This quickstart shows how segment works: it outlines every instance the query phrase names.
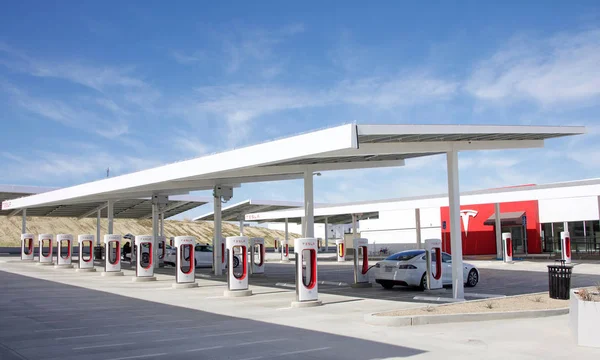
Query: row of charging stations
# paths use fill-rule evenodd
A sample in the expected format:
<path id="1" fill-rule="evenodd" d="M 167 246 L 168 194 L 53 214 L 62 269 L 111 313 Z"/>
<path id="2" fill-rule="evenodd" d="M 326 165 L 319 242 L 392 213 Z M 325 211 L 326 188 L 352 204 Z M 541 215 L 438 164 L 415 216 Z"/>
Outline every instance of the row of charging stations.
<path id="1" fill-rule="evenodd" d="M 568 231 L 564 231 L 560 233 L 561 239 L 561 260 L 565 262 L 565 264 L 570 264 L 572 261 L 571 246 L 571 242 L 570 235 Z M 511 233 L 502 233 L 503 260 L 504 262 L 509 263 L 513 261 L 513 246 L 512 237 Z"/>
<path id="2" fill-rule="evenodd" d="M 54 265 L 60 268 L 67 268 L 72 267 L 72 258 L 73 236 L 69 234 L 57 234 L 56 239 L 57 252 L 56 255 L 56 265 L 54 262 L 54 256 L 53 251 L 54 245 L 54 236 L 51 234 L 40 234 L 38 237 L 38 264 L 43 265 Z M 34 260 L 34 240 L 35 236 L 32 234 L 21 234 L 21 260 L 31 261 Z"/>
<path id="3" fill-rule="evenodd" d="M 281 262 L 286 263 L 290 261 L 289 256 L 290 255 L 289 250 L 289 240 L 282 240 L 281 243 Z"/>
<path id="4" fill-rule="evenodd" d="M 443 277 L 442 254 L 442 241 L 439 239 L 426 239 L 424 243 L 424 247 L 426 255 L 426 274 L 427 290 L 443 289 Z"/>

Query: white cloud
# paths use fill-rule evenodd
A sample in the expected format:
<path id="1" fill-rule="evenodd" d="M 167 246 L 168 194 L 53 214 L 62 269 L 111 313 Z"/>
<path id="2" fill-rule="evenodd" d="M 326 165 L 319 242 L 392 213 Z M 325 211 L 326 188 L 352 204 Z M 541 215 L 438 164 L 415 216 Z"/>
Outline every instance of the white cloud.
<path id="1" fill-rule="evenodd" d="M 5 152 L 1 155 L 10 160 L 5 163 L 5 177 L 8 181 L 18 183 L 24 180 L 33 180 L 37 183 L 48 183 L 47 178 L 54 182 L 61 181 L 60 185 L 71 184 L 83 181 L 90 181 L 100 179 L 106 176 L 106 168 L 110 167 L 111 177 L 159 165 L 157 161 L 132 156 L 111 154 L 99 148 L 83 148 L 79 147 L 77 152 L 65 153 L 36 151 L 24 157 Z"/>
<path id="2" fill-rule="evenodd" d="M 564 33 L 545 39 L 526 38 L 522 37 L 515 40 L 489 58 L 480 62 L 464 87 L 477 98 L 487 100 L 499 100 L 532 99 L 543 105 L 553 105 L 592 99 L 600 95 L 600 30 L 595 29 L 576 33 Z"/>
<path id="3" fill-rule="evenodd" d="M 172 51 L 171 56 L 179 63 L 184 65 L 188 65 L 199 62 L 199 61 L 204 60 L 206 56 L 203 52 L 197 51 L 188 54 L 183 52 L 184 51 Z"/>

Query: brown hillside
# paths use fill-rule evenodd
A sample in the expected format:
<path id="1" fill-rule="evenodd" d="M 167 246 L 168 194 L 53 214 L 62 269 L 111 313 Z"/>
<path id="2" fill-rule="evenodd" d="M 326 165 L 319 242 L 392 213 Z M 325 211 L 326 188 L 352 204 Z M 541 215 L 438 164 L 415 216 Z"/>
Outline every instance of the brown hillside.
<path id="1" fill-rule="evenodd" d="M 96 219 L 57 218 L 47 217 L 27 217 L 27 232 L 35 234 L 47 233 L 56 234 L 64 233 L 76 236 L 80 234 L 96 234 Z M 213 229 L 213 223 L 200 221 L 196 222 L 189 221 L 165 220 L 164 229 L 166 237 L 185 235 L 195 236 L 198 242 L 205 243 L 212 243 Z M 3 215 L 0 219 L 0 246 L 20 246 L 21 216 L 7 217 Z M 114 233 L 119 234 L 147 235 L 152 233 L 151 228 L 152 224 L 151 220 L 123 219 L 114 219 Z M 274 238 L 284 239 L 284 232 L 256 227 L 245 227 L 244 235 L 250 237 L 263 237 L 267 246 L 272 246 Z M 223 222 L 222 227 L 223 237 L 239 235 L 239 225 Z M 107 219 L 101 219 L 101 236 L 105 236 L 107 229 Z M 290 240 L 300 236 L 289 233 Z"/>

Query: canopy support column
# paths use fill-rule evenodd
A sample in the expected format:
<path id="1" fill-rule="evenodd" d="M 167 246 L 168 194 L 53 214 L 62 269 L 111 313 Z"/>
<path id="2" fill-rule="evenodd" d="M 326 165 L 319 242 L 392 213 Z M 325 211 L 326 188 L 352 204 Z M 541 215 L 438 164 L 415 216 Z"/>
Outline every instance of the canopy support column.
<path id="1" fill-rule="evenodd" d="M 329 248 L 328 245 L 328 219 L 329 218 L 325 217 L 324 229 L 325 235 L 324 233 L 325 248 L 325 252 L 327 252 Z"/>
<path id="2" fill-rule="evenodd" d="M 241 216 L 240 215 L 239 220 L 240 236 L 244 236 L 244 218 L 245 217 Z"/>
<path id="3" fill-rule="evenodd" d="M 27 222 L 26 217 L 26 213 L 27 209 L 25 208 L 23 209 L 22 210 L 22 233 L 25 234 L 27 229 L 27 225 L 26 227 Z"/>
<path id="4" fill-rule="evenodd" d="M 421 222 L 420 209 L 418 208 L 416 209 L 415 210 L 416 230 L 416 237 L 417 247 L 418 249 L 422 249 L 422 245 L 421 228 Z"/>
<path id="5" fill-rule="evenodd" d="M 107 203 L 107 212 L 108 228 L 107 233 L 110 234 L 108 235 L 113 234 L 113 223 L 114 209 L 114 205 L 113 201 L 109 200 Z"/>
<path id="6" fill-rule="evenodd" d="M 164 236 L 164 212 L 161 212 L 160 215 L 160 236 Z"/>
<path id="7" fill-rule="evenodd" d="M 218 276 L 222 275 L 222 272 L 218 256 L 220 251 L 219 246 L 222 235 L 222 228 L 221 211 L 222 209 L 221 196 L 215 193 L 214 200 L 214 227 L 213 250 L 213 265 L 214 275 Z"/>
<path id="8" fill-rule="evenodd" d="M 494 204 L 495 210 L 495 231 L 496 241 L 497 255 L 497 259 L 503 259 L 502 238 L 501 220 L 500 217 L 500 206 L 499 202 Z"/>
<path id="9" fill-rule="evenodd" d="M 304 207 L 305 211 L 304 222 L 306 229 L 305 237 L 310 238 L 314 238 L 314 208 L 313 197 L 314 199 L 313 190 L 313 175 L 312 171 L 306 170 L 304 173 Z"/>
<path id="10" fill-rule="evenodd" d="M 356 214 L 352 214 L 352 230 L 353 238 L 358 238 L 357 229 L 357 218 Z"/>
<path id="11" fill-rule="evenodd" d="M 285 241 L 288 241 L 288 220 L 289 219 L 285 218 L 284 236 Z"/>
<path id="12" fill-rule="evenodd" d="M 158 268 L 158 261 L 154 261 L 158 258 L 156 257 L 157 253 L 156 249 L 157 243 L 157 239 L 159 232 L 159 216 L 158 203 L 154 202 L 153 201 L 152 208 L 152 233 L 153 237 L 152 246 L 152 252 L 153 266 L 154 268 Z"/>
<path id="13" fill-rule="evenodd" d="M 96 246 L 100 246 L 101 227 L 101 210 L 99 210 L 97 211 L 96 226 Z"/>
<path id="14" fill-rule="evenodd" d="M 454 150 L 446 153 L 447 161 L 448 184 L 449 200 L 450 222 L 451 247 L 452 259 L 452 290 L 454 299 L 464 299 L 463 266 L 462 236 L 460 210 L 459 174 L 458 159 L 458 152 Z"/>

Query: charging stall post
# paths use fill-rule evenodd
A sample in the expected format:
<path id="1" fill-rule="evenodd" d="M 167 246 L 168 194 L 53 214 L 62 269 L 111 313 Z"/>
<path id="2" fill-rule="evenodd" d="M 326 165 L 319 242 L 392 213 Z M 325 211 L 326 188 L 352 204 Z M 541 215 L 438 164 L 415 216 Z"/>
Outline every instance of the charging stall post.
<path id="1" fill-rule="evenodd" d="M 223 293 L 227 297 L 239 297 L 252 295 L 252 290 L 248 289 L 248 256 L 247 256 L 249 241 L 248 237 L 242 236 L 226 237 L 227 267 L 228 268 L 227 275 L 227 290 Z M 233 257 L 238 253 L 240 262 L 238 272 L 235 273 Z"/>
<path id="2" fill-rule="evenodd" d="M 372 285 L 369 281 L 368 274 L 369 269 L 368 254 L 368 239 L 362 238 L 353 238 L 354 264 L 354 284 L 352 284 L 352 288 L 363 288 L 372 287 Z"/>
<path id="3" fill-rule="evenodd" d="M 94 235 L 88 234 L 84 235 L 78 235 L 79 254 L 78 263 L 78 267 L 75 272 L 95 272 L 96 270 L 94 266 L 93 257 L 93 244 L 95 239 Z"/>
<path id="4" fill-rule="evenodd" d="M 196 242 L 196 238 L 192 236 L 178 236 L 174 238 L 174 246 L 176 249 L 176 283 L 171 286 L 176 289 L 183 288 L 191 288 L 199 286 L 195 279 L 195 260 L 194 251 Z"/>
<path id="5" fill-rule="evenodd" d="M 281 241 L 281 263 L 287 263 L 290 261 L 289 258 L 289 240 L 286 239 Z"/>
<path id="6" fill-rule="evenodd" d="M 346 249 L 345 248 L 345 243 L 344 239 L 339 239 L 341 240 L 336 240 L 337 260 L 339 262 L 344 262 L 345 260 Z"/>
<path id="7" fill-rule="evenodd" d="M 72 257 L 73 239 L 73 235 L 69 234 L 59 234 L 56 236 L 57 250 L 57 262 L 54 268 L 72 268 Z"/>
<path id="8" fill-rule="evenodd" d="M 568 231 L 564 231 L 562 232 L 561 233 L 561 258 L 565 263 L 566 264 L 570 264 L 572 261 L 571 254 L 572 256 L 571 247 L 571 241 L 570 234 Z"/>
<path id="9" fill-rule="evenodd" d="M 264 238 L 251 238 L 250 240 L 251 272 L 252 275 L 260 275 L 264 274 L 265 270 L 265 243 Z"/>
<path id="10" fill-rule="evenodd" d="M 442 243 L 441 239 L 425 239 L 426 265 L 426 275 L 427 289 L 430 290 L 443 289 L 443 277 L 442 254 Z"/>
<path id="11" fill-rule="evenodd" d="M 33 261 L 34 259 L 34 234 L 21 234 L 21 260 L 29 261 Z"/>
<path id="12" fill-rule="evenodd" d="M 164 236 L 157 236 L 157 240 L 156 243 L 158 247 L 158 257 L 159 267 L 164 267 L 164 260 L 166 253 L 166 237 Z"/>
<path id="13" fill-rule="evenodd" d="M 502 233 L 503 258 L 504 263 L 512 263 L 513 261 L 513 248 L 512 237 L 511 233 Z"/>
<path id="14" fill-rule="evenodd" d="M 318 297 L 317 268 L 317 239 L 313 238 L 302 238 L 294 240 L 294 245 L 296 271 L 296 301 L 292 302 L 291 306 L 296 308 L 303 307 L 309 307 L 318 306 L 322 304 Z"/>
<path id="15" fill-rule="evenodd" d="M 154 243 L 154 237 L 151 235 L 139 235 L 135 237 L 135 245 L 137 254 L 136 265 L 136 276 L 131 280 L 135 282 L 140 282 L 155 281 L 154 270 L 154 251 L 153 245 Z M 149 249 L 146 253 L 145 249 Z"/>
<path id="16" fill-rule="evenodd" d="M 103 276 L 124 276 L 123 272 L 121 271 L 120 250 L 121 235 L 115 234 L 109 234 L 104 236 L 105 254 L 105 258 L 104 271 L 100 274 Z"/>
<path id="17" fill-rule="evenodd" d="M 52 234 L 39 234 L 38 237 L 39 259 L 38 265 L 53 265 L 53 238 L 54 238 Z M 46 247 L 47 251 L 44 250 Z"/>

